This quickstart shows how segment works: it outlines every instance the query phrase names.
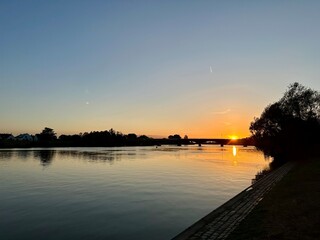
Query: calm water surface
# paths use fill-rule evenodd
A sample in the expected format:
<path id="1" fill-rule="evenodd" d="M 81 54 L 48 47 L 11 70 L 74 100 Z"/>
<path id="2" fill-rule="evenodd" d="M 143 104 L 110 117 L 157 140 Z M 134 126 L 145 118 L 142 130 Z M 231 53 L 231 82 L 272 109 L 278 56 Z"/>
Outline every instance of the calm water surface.
<path id="1" fill-rule="evenodd" d="M 0 239 L 24 239 L 69 239 L 108 239 L 113 240 L 142 239 L 169 239 L 247 187 L 258 170 L 265 168 L 269 164 L 261 153 L 249 147 L 187 146 L 178 147 L 162 146 L 161 147 L 79 148 L 32 149 L 22 150 L 0 150 Z"/>

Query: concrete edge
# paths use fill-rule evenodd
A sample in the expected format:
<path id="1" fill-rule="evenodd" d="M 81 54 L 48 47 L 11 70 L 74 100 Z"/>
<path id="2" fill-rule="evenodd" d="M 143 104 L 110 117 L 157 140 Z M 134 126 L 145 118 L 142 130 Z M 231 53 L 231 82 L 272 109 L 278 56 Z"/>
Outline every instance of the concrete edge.
<path id="1" fill-rule="evenodd" d="M 206 225 L 211 222 L 223 212 L 227 210 L 228 208 L 232 207 L 235 202 L 240 200 L 241 199 L 250 191 L 261 183 L 272 177 L 275 174 L 288 164 L 284 164 L 283 166 L 273 171 L 265 176 L 236 195 L 223 204 L 218 207 L 208 214 L 187 228 L 171 239 L 172 240 L 185 240 L 189 238 L 189 237 L 193 235 Z"/>
<path id="2" fill-rule="evenodd" d="M 211 212 L 190 226 L 172 239 L 173 240 L 184 240 L 194 234 L 203 227 L 209 223 L 223 212 L 234 204 L 234 202 L 238 200 L 244 196 L 252 187 L 252 185 L 251 185 L 245 189 L 241 192 L 220 206 L 215 209 Z"/>

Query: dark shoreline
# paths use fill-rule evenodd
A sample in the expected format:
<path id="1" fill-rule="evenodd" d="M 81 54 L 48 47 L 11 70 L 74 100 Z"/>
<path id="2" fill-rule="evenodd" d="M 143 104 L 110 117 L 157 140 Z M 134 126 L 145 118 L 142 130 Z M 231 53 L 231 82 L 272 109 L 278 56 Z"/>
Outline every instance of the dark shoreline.
<path id="1" fill-rule="evenodd" d="M 219 207 L 195 223 L 173 238 L 172 240 L 204 239 L 212 240 L 216 239 L 239 240 L 244 240 L 251 239 L 255 240 L 266 239 L 308 239 L 313 240 L 317 239 L 320 233 L 318 228 L 320 208 L 318 203 L 320 200 L 320 174 L 319 176 L 320 164 L 318 151 L 320 144 L 316 144 L 304 149 L 303 155 L 301 149 L 297 150 L 296 154 L 290 154 L 291 161 L 281 161 L 275 164 L 276 168 L 271 168 L 263 177 Z M 232 205 L 237 201 L 248 198 L 246 195 L 253 190 L 256 184 L 264 181 L 283 169 L 292 164 L 292 169 L 283 175 L 283 179 L 279 179 L 269 188 L 264 197 L 259 197 L 257 203 L 253 205 L 252 209 L 243 218 L 238 216 L 239 222 L 235 224 L 233 214 L 243 215 L 243 208 L 236 210 L 232 210 Z M 304 221 L 298 221 L 304 217 Z M 229 224 L 227 219 L 230 219 Z M 226 228 L 221 230 L 222 227 Z M 221 215 L 226 217 L 220 217 Z"/>
<path id="2" fill-rule="evenodd" d="M 42 148 L 71 147 L 127 147 L 148 146 L 152 146 L 171 145 L 175 146 L 192 145 L 196 145 L 200 146 L 205 145 L 218 145 L 222 146 L 226 145 L 247 146 L 255 146 L 254 144 L 246 139 L 240 139 L 236 140 L 228 139 L 217 139 L 217 142 L 207 142 L 202 139 L 190 139 L 192 140 L 184 139 L 177 140 L 165 139 L 150 139 L 142 141 L 129 141 L 122 143 L 116 143 L 94 144 L 95 143 L 89 144 L 75 144 L 67 143 L 60 141 L 52 142 L 44 144 L 42 143 L 36 142 L 16 141 L 18 140 L 2 141 L 0 139 L 0 149 L 7 148 Z"/>
<path id="3" fill-rule="evenodd" d="M 291 162 L 271 172 L 248 187 L 235 196 L 189 227 L 173 238 L 172 240 L 206 239 L 210 240 L 219 239 L 225 239 L 251 211 L 260 201 L 264 195 L 268 193 L 278 181 L 289 172 L 294 165 L 295 164 Z"/>
<path id="4" fill-rule="evenodd" d="M 250 239 L 254 240 L 281 239 L 305 239 L 314 240 L 319 239 L 320 233 L 319 225 L 320 219 L 320 207 L 319 203 L 320 199 L 320 158 L 318 149 L 320 145 L 316 145 L 308 152 L 297 160 L 294 168 L 285 176 L 283 180 L 276 185 L 270 192 L 237 228 L 230 235 L 226 240 L 237 240 Z"/>

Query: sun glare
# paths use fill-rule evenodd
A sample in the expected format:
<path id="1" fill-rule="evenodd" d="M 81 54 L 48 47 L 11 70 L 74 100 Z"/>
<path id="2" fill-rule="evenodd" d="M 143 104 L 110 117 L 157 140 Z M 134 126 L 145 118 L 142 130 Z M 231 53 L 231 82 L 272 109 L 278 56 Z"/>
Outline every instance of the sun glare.
<path id="1" fill-rule="evenodd" d="M 239 139 L 238 138 L 238 136 L 234 135 L 230 136 L 230 139 L 235 140 Z"/>

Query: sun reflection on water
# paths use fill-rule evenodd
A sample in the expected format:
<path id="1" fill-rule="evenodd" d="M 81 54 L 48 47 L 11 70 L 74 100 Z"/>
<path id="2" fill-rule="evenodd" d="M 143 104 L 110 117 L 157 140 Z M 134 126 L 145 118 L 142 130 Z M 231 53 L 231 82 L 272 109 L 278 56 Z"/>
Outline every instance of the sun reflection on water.
<path id="1" fill-rule="evenodd" d="M 234 145 L 232 148 L 233 156 L 236 156 L 237 154 L 237 149 Z"/>

